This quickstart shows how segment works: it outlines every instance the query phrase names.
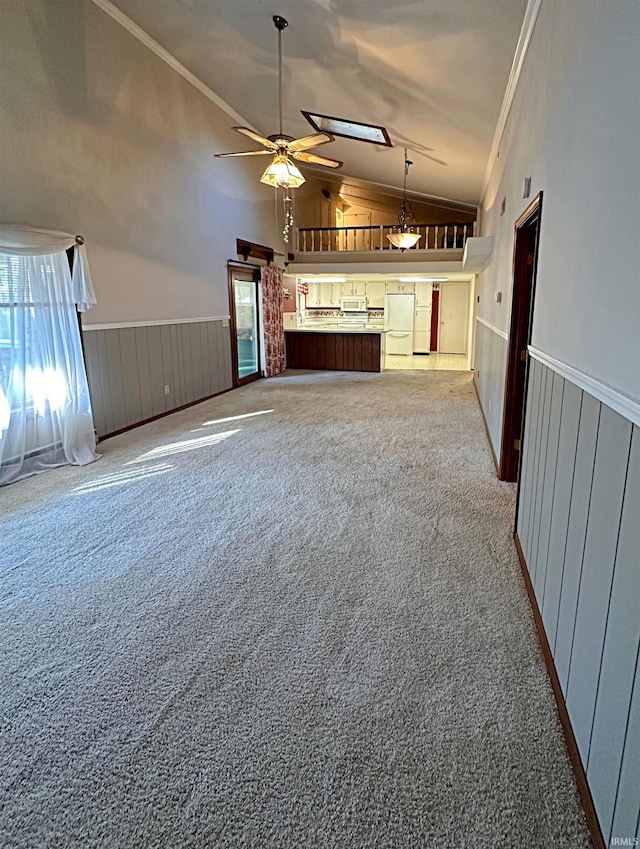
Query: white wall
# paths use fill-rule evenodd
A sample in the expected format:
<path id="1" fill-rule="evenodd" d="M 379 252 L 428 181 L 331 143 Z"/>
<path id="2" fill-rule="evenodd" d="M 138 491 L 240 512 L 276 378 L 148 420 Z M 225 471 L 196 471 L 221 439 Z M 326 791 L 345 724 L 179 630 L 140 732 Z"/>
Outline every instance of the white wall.
<path id="1" fill-rule="evenodd" d="M 522 178 L 532 177 L 531 198 L 543 190 L 539 256 L 532 343 L 542 354 L 531 360 L 518 506 L 518 534 L 539 606 L 604 839 L 633 839 L 638 833 L 637 724 L 640 696 L 633 694 L 633 682 L 639 681 L 637 602 L 638 596 L 637 544 L 624 542 L 637 526 L 637 469 L 632 451 L 632 422 L 640 424 L 640 393 L 640 205 L 640 4 L 635 0 L 543 0 L 482 208 L 481 234 L 495 236 L 494 254 L 479 280 L 477 313 L 487 324 L 478 323 L 475 366 L 478 391 L 497 455 L 499 446 L 511 300 L 514 223 L 531 201 L 522 198 Z M 492 301 L 495 290 L 506 294 L 501 305 Z M 507 199 L 505 215 L 499 215 L 503 197 Z"/>
<path id="2" fill-rule="evenodd" d="M 236 122 L 89 0 L 12 0 L 0 4 L 0 221 L 84 234 L 99 304 L 86 316 L 86 323 L 110 323 L 204 317 L 228 314 L 226 260 L 235 257 L 236 236 L 280 249 L 275 225 L 273 190 L 258 183 L 264 160 L 217 160 L 212 153 L 242 148 L 239 137 L 229 129 Z"/>
<path id="3" fill-rule="evenodd" d="M 481 234 L 496 237 L 491 263 L 479 279 L 477 315 L 503 331 L 509 330 L 514 222 L 531 201 L 522 199 L 523 177 L 532 177 L 531 197 L 544 190 L 532 345 L 634 399 L 640 399 L 640 284 L 640 145 L 640 4 L 635 0 L 580 0 L 543 0 L 507 124 L 482 206 Z M 493 302 L 493 291 L 506 293 L 501 305 Z M 500 216 L 500 204 L 506 196 L 506 213 Z"/>

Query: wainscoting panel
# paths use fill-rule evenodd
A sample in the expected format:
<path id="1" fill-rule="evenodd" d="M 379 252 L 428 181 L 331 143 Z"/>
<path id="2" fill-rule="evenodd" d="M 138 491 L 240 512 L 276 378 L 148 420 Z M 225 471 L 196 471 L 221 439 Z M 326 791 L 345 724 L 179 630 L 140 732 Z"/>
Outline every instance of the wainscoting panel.
<path id="1" fill-rule="evenodd" d="M 634 426 L 627 476 L 627 482 L 618 540 L 609 611 L 588 762 L 587 774 L 599 801 L 598 812 L 603 822 L 611 822 L 618 781 L 618 766 L 621 761 L 626 736 L 631 746 L 636 740 L 635 767 L 636 782 L 640 768 L 640 724 L 626 732 L 634 679 L 638 674 L 638 649 L 640 645 L 640 582 L 638 578 L 640 555 L 640 429 Z M 626 820 L 630 835 L 633 829 L 628 819 L 638 816 L 637 799 L 630 804 L 624 795 L 618 798 L 618 818 Z M 635 696 L 640 699 L 640 690 Z"/>
<path id="2" fill-rule="evenodd" d="M 583 391 L 566 381 L 562 381 L 563 387 L 561 416 L 557 452 L 556 470 L 554 474 L 554 491 L 548 553 L 544 588 L 541 602 L 538 594 L 538 603 L 542 605 L 542 616 L 549 644 L 554 652 L 555 648 L 561 588 L 564 569 L 564 564 L 577 444 L 577 438 Z"/>
<path id="3" fill-rule="evenodd" d="M 564 571 L 560 599 L 560 606 L 555 648 L 555 662 L 558 676 L 565 698 L 573 643 L 573 639 L 588 517 L 600 412 L 600 402 L 583 392 L 572 494 L 564 562 Z"/>
<path id="4" fill-rule="evenodd" d="M 636 837 L 640 824 L 640 537 L 640 428 L 543 362 L 532 360 L 527 397 L 527 414 L 519 492 L 517 530 L 580 755 L 605 841 Z"/>
<path id="5" fill-rule="evenodd" d="M 580 751 L 588 755 L 600 668 L 593 663 L 593 657 L 602 657 L 614 566 L 622 511 L 632 426 L 616 412 L 603 405 L 601 411 L 588 521 L 573 639 L 573 644 L 566 696 L 567 706 Z"/>
<path id="6" fill-rule="evenodd" d="M 541 381 L 543 370 L 538 361 L 531 361 L 529 375 L 529 390 L 526 405 L 526 413 L 524 437 L 522 449 L 520 497 L 518 512 L 518 526 L 521 543 L 528 563 L 532 562 L 530 547 L 530 528 L 533 493 L 533 476 L 536 453 L 534 447 L 537 443 L 540 420 L 540 403 Z"/>
<path id="7" fill-rule="evenodd" d="M 549 421 L 549 410 L 550 406 L 553 380 L 553 374 L 544 368 L 541 379 L 540 400 L 539 406 L 540 414 L 534 458 L 533 495 L 532 500 L 529 533 L 531 560 L 535 567 L 531 575 L 534 584 L 537 570 L 537 555 L 540 531 L 540 517 L 542 505 L 544 466 L 548 441 Z"/>
<path id="8" fill-rule="evenodd" d="M 197 322 L 84 330 L 83 339 L 95 426 L 100 437 L 231 388 L 232 384 L 229 325 L 223 326 L 222 319 Z"/>
<path id="9" fill-rule="evenodd" d="M 635 836 L 639 838 L 638 846 L 640 843 L 640 783 L 638 779 L 638 771 L 640 763 L 640 668 L 636 667 L 634 689 L 626 732 L 622 765 L 616 789 L 618 794 L 615 803 L 613 822 L 611 830 L 611 837 L 633 835 L 634 821 L 637 829 Z"/>
<path id="10" fill-rule="evenodd" d="M 541 457 L 541 463 L 545 463 L 542 469 L 542 480 L 538 488 L 540 492 L 540 519 L 537 538 L 537 547 L 535 556 L 536 570 L 534 578 L 534 589 L 538 602 L 541 607 L 545 589 L 550 536 L 550 529 L 553 511 L 555 493 L 557 457 L 558 453 L 560 423 L 564 384 L 564 380 L 557 375 L 551 374 L 551 381 L 547 380 L 547 387 L 550 387 L 548 428 L 545 453 Z"/>
<path id="11" fill-rule="evenodd" d="M 503 412 L 505 379 L 507 358 L 507 338 L 495 329 L 477 319 L 474 370 L 474 381 L 489 433 L 495 457 L 500 457 L 500 448 Z"/>

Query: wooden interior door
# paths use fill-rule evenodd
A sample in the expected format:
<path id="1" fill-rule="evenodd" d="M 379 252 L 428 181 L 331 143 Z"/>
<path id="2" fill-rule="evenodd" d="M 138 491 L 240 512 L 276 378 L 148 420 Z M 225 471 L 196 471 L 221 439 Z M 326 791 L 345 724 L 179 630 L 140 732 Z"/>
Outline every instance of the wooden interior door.
<path id="1" fill-rule="evenodd" d="M 440 332 L 439 353 L 467 354 L 469 299 L 469 284 L 448 283 L 441 286 L 440 309 Z"/>
<path id="2" fill-rule="evenodd" d="M 499 469 L 499 479 L 507 481 L 515 481 L 519 479 L 522 438 L 526 424 L 524 420 L 524 408 L 528 375 L 528 346 L 531 341 L 539 236 L 539 230 L 542 200 L 541 192 L 516 222 L 514 241 L 514 272 L 512 306 L 503 416 L 503 423 Z"/>
<path id="3" fill-rule="evenodd" d="M 371 249 L 371 212 L 353 213 L 349 213 L 345 212 L 343 216 L 343 226 L 354 228 L 346 231 L 345 236 L 346 242 L 349 250 L 367 251 Z"/>

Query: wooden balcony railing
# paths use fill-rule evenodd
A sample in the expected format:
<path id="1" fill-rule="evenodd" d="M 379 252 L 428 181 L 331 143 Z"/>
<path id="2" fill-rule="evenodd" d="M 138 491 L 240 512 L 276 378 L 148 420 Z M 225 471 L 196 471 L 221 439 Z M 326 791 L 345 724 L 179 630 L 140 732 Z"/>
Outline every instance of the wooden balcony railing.
<path id="1" fill-rule="evenodd" d="M 369 226 L 297 228 L 297 251 L 302 252 L 357 252 L 397 250 L 386 237 L 393 232 L 397 225 L 373 225 Z M 475 234 L 475 222 L 470 223 L 416 224 L 410 226 L 422 236 L 411 250 L 458 250 L 463 249 L 467 239 Z"/>

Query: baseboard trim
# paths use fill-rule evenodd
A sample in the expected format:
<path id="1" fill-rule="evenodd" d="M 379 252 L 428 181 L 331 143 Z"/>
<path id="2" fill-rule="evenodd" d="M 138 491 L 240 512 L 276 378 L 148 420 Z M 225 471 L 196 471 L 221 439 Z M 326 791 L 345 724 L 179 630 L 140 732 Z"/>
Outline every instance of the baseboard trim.
<path id="1" fill-rule="evenodd" d="M 230 387 L 219 392 L 196 400 L 164 412 L 118 429 L 98 437 L 98 443 L 121 434 L 125 433 L 143 425 L 147 424 L 191 407 L 231 391 L 235 387 Z"/>
<path id="2" fill-rule="evenodd" d="M 489 429 L 480 398 L 474 375 L 472 382 L 485 428 L 488 443 L 498 479 L 502 480 L 500 473 L 500 468 L 492 443 Z"/>
<path id="3" fill-rule="evenodd" d="M 602 833 L 573 730 L 571 724 L 554 661 L 547 638 L 546 633 L 529 574 L 524 553 L 517 532 L 514 530 L 514 541 L 534 618 L 536 628 L 556 702 L 560 720 L 563 730 L 568 753 L 572 765 L 591 838 L 595 849 L 607 849 Z"/>

